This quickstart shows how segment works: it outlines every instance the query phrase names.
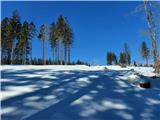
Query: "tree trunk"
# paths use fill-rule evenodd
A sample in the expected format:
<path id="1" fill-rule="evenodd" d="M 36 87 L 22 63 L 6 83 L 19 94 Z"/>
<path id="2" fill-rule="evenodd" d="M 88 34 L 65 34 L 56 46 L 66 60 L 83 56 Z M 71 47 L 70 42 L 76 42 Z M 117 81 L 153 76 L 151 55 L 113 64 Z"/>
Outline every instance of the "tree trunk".
<path id="1" fill-rule="evenodd" d="M 31 53 L 30 58 L 30 63 L 32 66 L 32 40 L 31 42 L 31 46 L 30 50 L 31 48 L 31 52 L 30 55 Z"/>
<path id="2" fill-rule="evenodd" d="M 154 64 L 155 72 L 159 71 L 158 70 L 158 57 L 157 46 L 156 39 L 157 41 L 156 34 L 156 27 L 152 17 L 152 16 L 151 12 L 150 14 L 151 10 L 150 11 L 147 5 L 147 1 L 145 0 L 144 3 L 145 10 L 147 19 L 148 27 L 151 37 L 152 41 L 152 50 L 153 54 Z M 152 24 L 151 22 L 152 20 Z M 151 5 L 150 6 L 151 8 Z"/>
<path id="3" fill-rule="evenodd" d="M 57 64 L 58 58 L 58 44 L 55 48 L 55 64 Z"/>
<path id="4" fill-rule="evenodd" d="M 26 64 L 26 47 L 24 47 L 23 50 L 23 54 L 22 63 L 23 65 Z"/>
<path id="5" fill-rule="evenodd" d="M 65 66 L 67 63 L 67 46 L 65 46 L 65 51 L 64 58 Z"/>
<path id="6" fill-rule="evenodd" d="M 52 63 L 54 66 L 54 47 L 52 50 Z"/>
<path id="7" fill-rule="evenodd" d="M 146 64 L 148 67 L 148 57 L 146 60 Z"/>
<path id="8" fill-rule="evenodd" d="M 44 40 L 44 65 L 46 65 L 46 45 Z"/>
<path id="9" fill-rule="evenodd" d="M 60 65 L 62 65 L 62 42 L 60 42 Z"/>
<path id="10" fill-rule="evenodd" d="M 68 47 L 68 64 L 70 64 L 70 47 Z"/>
<path id="11" fill-rule="evenodd" d="M 26 64 L 26 53 L 27 55 L 26 50 L 26 46 L 24 49 L 24 64 Z"/>
<path id="12" fill-rule="evenodd" d="M 13 59 L 14 55 L 15 43 L 14 44 L 15 39 L 13 39 L 11 46 L 11 64 L 14 64 L 14 59 L 13 61 L 14 57 Z"/>
<path id="13" fill-rule="evenodd" d="M 14 48 L 14 47 L 12 42 L 11 53 L 11 64 L 13 64 L 13 60 Z"/>
<path id="14" fill-rule="evenodd" d="M 43 39 L 43 64 L 45 65 L 46 64 L 45 51 L 45 41 Z"/>
<path id="15" fill-rule="evenodd" d="M 158 55 L 157 48 L 156 37 L 155 33 L 153 33 L 152 40 L 152 45 L 153 51 L 154 63 L 155 71 L 157 74 L 158 70 Z"/>
<path id="16" fill-rule="evenodd" d="M 14 48 L 12 46 L 11 55 L 11 64 L 13 64 L 13 54 Z"/>
<path id="17" fill-rule="evenodd" d="M 60 42 L 58 42 L 57 49 L 57 63 L 58 65 L 60 60 L 59 57 L 59 48 Z"/>

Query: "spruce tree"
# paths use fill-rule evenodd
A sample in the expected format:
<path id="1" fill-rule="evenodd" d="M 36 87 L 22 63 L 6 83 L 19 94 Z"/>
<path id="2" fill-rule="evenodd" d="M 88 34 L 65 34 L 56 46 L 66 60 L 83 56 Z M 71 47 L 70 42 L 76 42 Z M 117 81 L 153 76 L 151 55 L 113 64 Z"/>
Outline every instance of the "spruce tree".
<path id="1" fill-rule="evenodd" d="M 140 51 L 142 58 L 146 60 L 146 64 L 148 65 L 148 61 L 150 54 L 150 52 L 146 42 L 143 41 L 141 44 Z"/>
<path id="2" fill-rule="evenodd" d="M 107 52 L 107 58 L 106 56 L 107 61 L 107 65 L 112 65 L 112 63 L 113 61 L 115 65 L 116 64 L 118 63 L 116 54 L 112 52 Z"/>
<path id="3" fill-rule="evenodd" d="M 122 52 L 121 51 L 119 61 L 120 65 L 125 65 L 127 63 L 126 60 L 126 53 Z"/>
<path id="4" fill-rule="evenodd" d="M 129 65 L 130 65 L 131 61 L 131 59 L 129 47 L 127 43 L 124 43 L 124 52 L 126 55 L 126 64 Z"/>

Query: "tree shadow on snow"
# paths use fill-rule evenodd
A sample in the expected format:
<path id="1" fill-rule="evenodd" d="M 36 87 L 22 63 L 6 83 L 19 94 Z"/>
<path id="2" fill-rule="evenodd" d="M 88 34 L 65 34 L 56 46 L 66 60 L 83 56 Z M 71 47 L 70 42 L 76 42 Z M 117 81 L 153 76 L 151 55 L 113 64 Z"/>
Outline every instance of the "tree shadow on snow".
<path id="1" fill-rule="evenodd" d="M 2 71 L 2 79 L 13 79 L 13 82 L 2 82 L 2 90 L 6 90 L 10 86 L 35 85 L 36 90 L 31 92 L 26 93 L 9 98 L 2 101 L 2 109 L 12 109 L 2 115 L 2 120 L 22 120 L 20 119 L 29 120 L 132 120 L 136 119 L 141 120 L 156 120 L 160 118 L 160 99 L 159 89 L 140 89 L 136 86 L 131 85 L 131 83 L 117 78 L 118 76 L 122 76 L 128 72 L 127 70 L 123 71 L 113 71 L 115 70 L 107 71 L 51 71 L 47 69 L 40 70 L 28 70 L 11 72 L 7 71 Z M 32 75 L 37 74 L 41 74 L 41 72 L 44 73 L 44 76 L 35 76 L 29 77 L 24 74 L 30 74 Z M 43 87 L 47 81 L 48 81 L 47 87 Z M 45 76 L 45 72 L 49 74 L 49 77 Z M 20 74 L 25 76 L 17 76 Z M 28 81 L 26 82 L 21 82 L 19 81 Z"/>

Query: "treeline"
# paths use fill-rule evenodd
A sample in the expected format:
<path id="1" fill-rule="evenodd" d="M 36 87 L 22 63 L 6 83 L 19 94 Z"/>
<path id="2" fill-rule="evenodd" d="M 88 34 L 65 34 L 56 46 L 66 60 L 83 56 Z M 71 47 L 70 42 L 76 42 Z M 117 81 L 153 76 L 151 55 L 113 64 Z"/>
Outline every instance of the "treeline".
<path id="1" fill-rule="evenodd" d="M 71 47 L 73 43 L 73 37 L 74 35 L 71 27 L 66 17 L 63 17 L 61 14 L 58 18 L 56 22 L 53 22 L 49 25 L 44 24 L 40 26 L 40 29 L 38 30 L 33 22 L 24 21 L 22 24 L 19 13 L 16 9 L 13 13 L 11 17 L 5 17 L 1 22 L 1 64 L 33 64 L 32 53 L 33 46 L 32 43 L 33 38 L 37 37 L 41 42 L 42 44 L 43 53 L 42 54 L 43 58 L 42 63 L 43 65 L 47 64 L 46 57 L 46 41 L 49 41 L 50 45 L 52 49 L 52 61 L 51 59 L 52 64 L 58 64 L 62 65 L 64 60 L 64 64 L 70 64 L 70 55 Z"/>
<path id="2" fill-rule="evenodd" d="M 90 66 L 90 64 L 81 60 L 76 60 L 78 61 L 74 61 L 70 62 L 70 65 L 85 65 Z M 30 64 L 35 65 L 43 65 L 43 61 L 44 63 L 43 59 L 38 58 L 37 60 L 36 56 L 31 62 L 33 62 Z M 46 65 L 53 65 L 53 63 L 51 59 L 49 58 L 50 59 L 46 59 Z M 59 63 L 61 62 L 59 61 L 55 61 L 54 64 L 55 65 L 61 65 Z M 63 59 L 62 64 L 63 65 L 65 65 L 65 61 Z"/>
<path id="3" fill-rule="evenodd" d="M 126 42 L 124 45 L 124 51 L 120 52 L 119 59 L 118 59 L 117 55 L 113 52 L 107 52 L 106 58 L 107 62 L 107 65 L 112 65 L 112 64 L 124 66 L 132 64 L 131 63 L 131 55 L 128 44 Z M 140 46 L 140 54 L 143 60 L 146 60 L 146 64 L 142 65 L 144 64 L 137 64 L 135 60 L 134 59 L 133 65 L 136 66 L 151 66 L 153 65 L 149 65 L 148 62 L 148 61 L 150 57 L 150 50 L 146 42 L 144 41 L 143 41 Z"/>

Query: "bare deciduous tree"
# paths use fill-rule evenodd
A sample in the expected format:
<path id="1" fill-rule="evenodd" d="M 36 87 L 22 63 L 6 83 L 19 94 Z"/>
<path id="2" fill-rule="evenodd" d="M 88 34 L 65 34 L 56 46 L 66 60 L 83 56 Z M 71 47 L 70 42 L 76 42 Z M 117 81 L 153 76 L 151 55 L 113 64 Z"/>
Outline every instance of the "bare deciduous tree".
<path id="1" fill-rule="evenodd" d="M 158 72 L 159 72 L 158 64 L 159 64 L 158 56 L 157 45 L 157 27 L 155 22 L 155 18 L 153 12 L 151 8 L 151 3 L 149 1 L 145 0 L 144 1 L 144 6 L 147 20 L 148 28 L 152 41 L 152 49 L 153 53 L 154 65 L 156 74 Z"/>

